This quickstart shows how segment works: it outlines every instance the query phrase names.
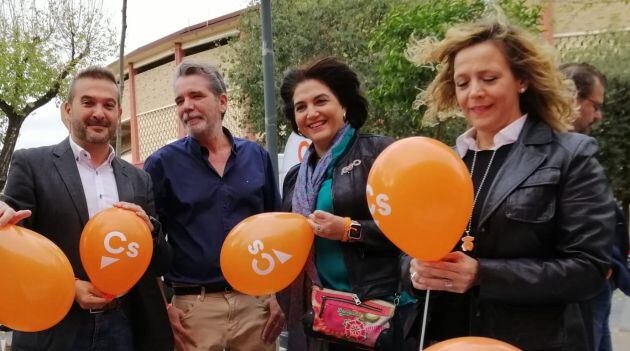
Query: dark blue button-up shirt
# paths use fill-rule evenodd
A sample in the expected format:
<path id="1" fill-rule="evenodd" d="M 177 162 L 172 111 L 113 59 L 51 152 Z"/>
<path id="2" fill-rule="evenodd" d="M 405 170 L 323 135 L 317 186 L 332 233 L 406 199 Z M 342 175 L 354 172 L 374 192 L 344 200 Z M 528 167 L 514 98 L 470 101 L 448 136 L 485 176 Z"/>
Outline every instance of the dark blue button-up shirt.
<path id="1" fill-rule="evenodd" d="M 170 271 L 166 276 L 166 281 L 172 283 L 207 284 L 224 283 L 219 261 L 221 248 L 225 238 L 233 227 L 247 217 L 264 212 L 274 211 L 279 208 L 279 195 L 269 154 L 256 143 L 238 138 L 233 138 L 227 129 L 223 131 L 232 143 L 232 151 L 227 163 L 222 177 L 217 173 L 208 160 L 208 151 L 192 137 L 187 137 L 165 146 L 157 151 L 146 160 L 144 168 L 152 177 L 155 195 L 156 210 L 173 250 L 173 263 Z"/>

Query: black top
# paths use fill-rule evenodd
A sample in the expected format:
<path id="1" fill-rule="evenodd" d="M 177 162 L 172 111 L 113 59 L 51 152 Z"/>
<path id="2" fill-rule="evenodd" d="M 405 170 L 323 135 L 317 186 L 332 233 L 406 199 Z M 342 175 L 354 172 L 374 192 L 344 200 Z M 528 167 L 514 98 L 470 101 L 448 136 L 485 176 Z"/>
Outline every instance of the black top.
<path id="1" fill-rule="evenodd" d="M 441 292 L 432 296 L 435 300 L 434 308 L 441 313 L 434 313 L 428 325 L 428 333 L 433 341 L 440 341 L 462 336 L 470 335 L 470 323 L 469 319 L 471 306 L 471 294 L 476 294 L 478 289 L 474 288 L 463 294 L 446 292 Z M 507 144 L 497 149 L 485 181 L 480 191 L 479 188 L 494 151 L 490 150 L 478 151 L 474 172 L 472 176 L 475 195 L 479 192 L 477 200 L 473 210 L 472 222 L 470 235 L 475 237 L 474 245 L 480 240 L 475 232 L 481 211 L 481 206 L 498 171 L 506 159 L 513 144 Z M 470 172 L 475 152 L 470 150 L 464 156 L 463 160 Z M 456 246 L 453 251 L 461 251 L 461 240 Z M 472 252 L 466 253 L 475 258 L 474 248 Z"/>

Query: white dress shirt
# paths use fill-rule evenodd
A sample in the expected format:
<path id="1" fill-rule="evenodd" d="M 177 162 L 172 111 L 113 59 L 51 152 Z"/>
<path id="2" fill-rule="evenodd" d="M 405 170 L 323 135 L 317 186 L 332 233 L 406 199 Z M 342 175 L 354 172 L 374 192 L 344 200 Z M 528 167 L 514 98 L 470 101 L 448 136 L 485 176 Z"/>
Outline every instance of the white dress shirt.
<path id="1" fill-rule="evenodd" d="M 109 146 L 109 154 L 106 160 L 102 164 L 97 167 L 92 166 L 90 153 L 73 141 L 72 137 L 69 137 L 70 143 L 79 172 L 88 208 L 89 218 L 101 210 L 112 207 L 113 203 L 119 202 L 119 198 L 112 162 L 115 156 L 115 152 L 111 146 Z"/>
<path id="2" fill-rule="evenodd" d="M 518 139 L 526 120 L 528 114 L 525 114 L 505 127 L 496 134 L 493 139 L 493 145 L 489 150 L 496 150 L 502 146 L 513 143 Z M 480 151 L 476 139 L 476 132 L 475 128 L 471 128 L 456 138 L 456 152 L 463 158 L 466 154 L 468 150 L 476 151 Z"/>

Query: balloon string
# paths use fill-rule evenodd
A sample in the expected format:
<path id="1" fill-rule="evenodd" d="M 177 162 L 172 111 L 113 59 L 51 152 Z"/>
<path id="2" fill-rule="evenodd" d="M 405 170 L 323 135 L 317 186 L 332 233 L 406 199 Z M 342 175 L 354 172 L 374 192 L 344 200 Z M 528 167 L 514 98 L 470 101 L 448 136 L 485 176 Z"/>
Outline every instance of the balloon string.
<path id="1" fill-rule="evenodd" d="M 419 351 L 423 350 L 424 341 L 426 328 L 426 324 L 428 311 L 428 306 L 430 294 L 430 290 L 426 290 L 425 305 L 424 303 L 423 319 L 421 329 L 421 336 L 420 340 Z"/>

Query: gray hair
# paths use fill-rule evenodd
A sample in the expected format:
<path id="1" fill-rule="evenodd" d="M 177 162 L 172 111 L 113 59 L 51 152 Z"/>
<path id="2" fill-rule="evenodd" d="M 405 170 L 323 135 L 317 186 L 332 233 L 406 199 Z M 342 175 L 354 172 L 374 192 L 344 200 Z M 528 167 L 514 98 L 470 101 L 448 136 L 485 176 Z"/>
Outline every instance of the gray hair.
<path id="1" fill-rule="evenodd" d="M 226 85 L 221 74 L 216 67 L 210 64 L 187 60 L 180 63 L 175 69 L 173 81 L 174 82 L 181 77 L 194 75 L 198 75 L 204 77 L 208 80 L 210 90 L 217 96 L 227 93 Z"/>

